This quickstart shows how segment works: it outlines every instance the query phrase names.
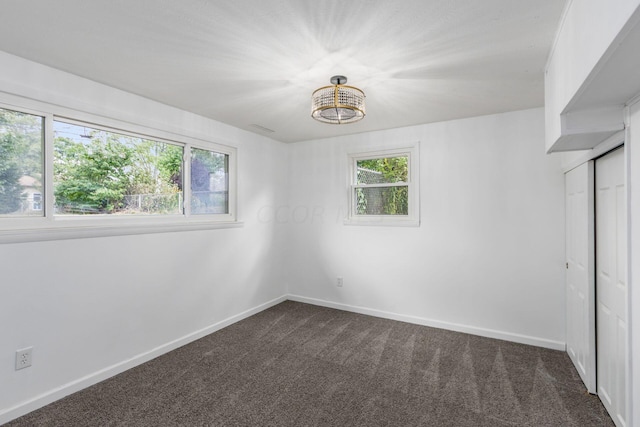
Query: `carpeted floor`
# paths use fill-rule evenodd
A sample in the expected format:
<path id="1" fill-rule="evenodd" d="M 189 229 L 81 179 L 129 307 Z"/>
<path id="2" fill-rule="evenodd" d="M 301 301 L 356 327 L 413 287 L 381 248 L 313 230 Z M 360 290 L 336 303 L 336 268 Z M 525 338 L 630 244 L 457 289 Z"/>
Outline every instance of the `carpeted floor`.
<path id="1" fill-rule="evenodd" d="M 614 426 L 598 398 L 588 394 L 566 354 L 561 352 L 345 312 L 287 301 L 179 349 L 11 422 L 8 426 L 338 426 Z"/>

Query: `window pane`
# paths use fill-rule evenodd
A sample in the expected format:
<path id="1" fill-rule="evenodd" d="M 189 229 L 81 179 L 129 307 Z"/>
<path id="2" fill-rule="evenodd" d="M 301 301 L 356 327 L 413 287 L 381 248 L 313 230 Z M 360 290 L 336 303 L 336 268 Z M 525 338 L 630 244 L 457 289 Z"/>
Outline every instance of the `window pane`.
<path id="1" fill-rule="evenodd" d="M 0 216 L 43 216 L 42 199 L 43 164 L 42 157 L 44 117 L 42 117 L 4 109 L 0 109 Z"/>
<path id="2" fill-rule="evenodd" d="M 355 188 L 356 215 L 408 215 L 408 186 L 393 186 L 391 187 L 375 187 Z"/>
<path id="3" fill-rule="evenodd" d="M 390 157 L 361 160 L 357 160 L 357 184 L 371 184 L 388 183 L 407 182 L 408 174 L 408 156 L 401 156 L 397 157 Z"/>
<path id="4" fill-rule="evenodd" d="M 73 124 L 54 121 L 54 191 L 56 215 L 109 214 L 182 214 L 182 169 L 183 147 L 140 137 L 135 137 Z"/>
<path id="5" fill-rule="evenodd" d="M 207 150 L 191 148 L 191 214 L 224 214 L 229 213 L 229 186 L 228 165 L 229 157 L 228 155 Z"/>

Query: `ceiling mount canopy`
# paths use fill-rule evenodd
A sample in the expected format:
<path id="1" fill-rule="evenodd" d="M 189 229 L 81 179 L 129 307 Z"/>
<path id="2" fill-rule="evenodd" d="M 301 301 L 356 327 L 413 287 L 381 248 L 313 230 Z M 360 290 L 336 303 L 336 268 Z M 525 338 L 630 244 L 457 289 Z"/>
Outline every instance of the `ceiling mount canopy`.
<path id="1" fill-rule="evenodd" d="M 356 122 L 365 117 L 365 95 L 363 91 L 355 87 L 345 85 L 347 82 L 347 77 L 338 75 L 330 79 L 332 86 L 328 86 L 322 87 L 314 91 L 312 95 L 312 109 L 311 116 L 320 122 L 332 124 L 343 124 Z"/>

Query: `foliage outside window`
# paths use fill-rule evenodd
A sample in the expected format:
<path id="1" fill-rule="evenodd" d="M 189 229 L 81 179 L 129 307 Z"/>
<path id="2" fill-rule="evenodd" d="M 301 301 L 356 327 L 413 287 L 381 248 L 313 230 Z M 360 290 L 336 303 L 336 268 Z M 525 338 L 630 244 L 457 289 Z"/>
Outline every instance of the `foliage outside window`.
<path id="1" fill-rule="evenodd" d="M 59 215 L 98 214 L 182 214 L 182 167 L 183 147 L 154 140 L 111 132 L 63 122 L 54 121 L 54 183 L 55 213 Z"/>
<path id="2" fill-rule="evenodd" d="M 54 114 L 0 107 L 0 243 L 169 231 L 206 229 L 240 225 L 235 218 L 235 149 L 187 137 L 172 140 L 173 135 L 160 130 L 150 132 L 159 136 L 148 136 L 136 133 L 137 125 L 125 125 L 133 130 L 122 131 L 65 118 L 56 118 Z M 37 102 L 31 102 L 38 108 L 56 108 Z M 105 219 L 116 217 L 132 218 L 125 220 Z M 92 120 L 91 115 L 79 113 Z"/>
<path id="3" fill-rule="evenodd" d="M 406 149 L 377 151 L 379 152 L 353 154 L 349 156 L 351 166 L 350 211 L 349 223 L 373 224 L 378 223 L 388 225 L 395 223 L 405 225 L 418 225 L 417 159 L 417 145 Z"/>
<path id="4" fill-rule="evenodd" d="M 43 135 L 44 121 L 43 117 L 0 108 L 0 217 L 16 217 L 43 216 L 41 201 L 43 174 Z"/>
<path id="5" fill-rule="evenodd" d="M 357 185 L 366 185 L 356 187 L 356 215 L 408 215 L 408 154 L 407 156 L 389 157 L 372 159 L 358 160 L 356 164 Z M 394 184 L 383 186 L 379 184 Z"/>

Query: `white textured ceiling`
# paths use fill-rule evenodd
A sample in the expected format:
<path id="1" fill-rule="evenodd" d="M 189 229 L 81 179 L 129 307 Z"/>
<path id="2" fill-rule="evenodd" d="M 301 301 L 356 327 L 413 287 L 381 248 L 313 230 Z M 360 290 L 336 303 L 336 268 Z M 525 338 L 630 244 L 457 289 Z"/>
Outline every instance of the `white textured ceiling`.
<path id="1" fill-rule="evenodd" d="M 0 50 L 44 64 L 288 143 L 292 142 L 543 106 L 543 69 L 566 0 L 122 0 L 3 0 L 0 6 Z M 338 74 L 346 75 L 350 83 L 366 92 L 367 116 L 359 123 L 327 126 L 310 118 L 310 95 L 316 88 L 329 84 L 329 77 Z M 272 129 L 273 133 L 263 131 L 251 125 Z"/>

